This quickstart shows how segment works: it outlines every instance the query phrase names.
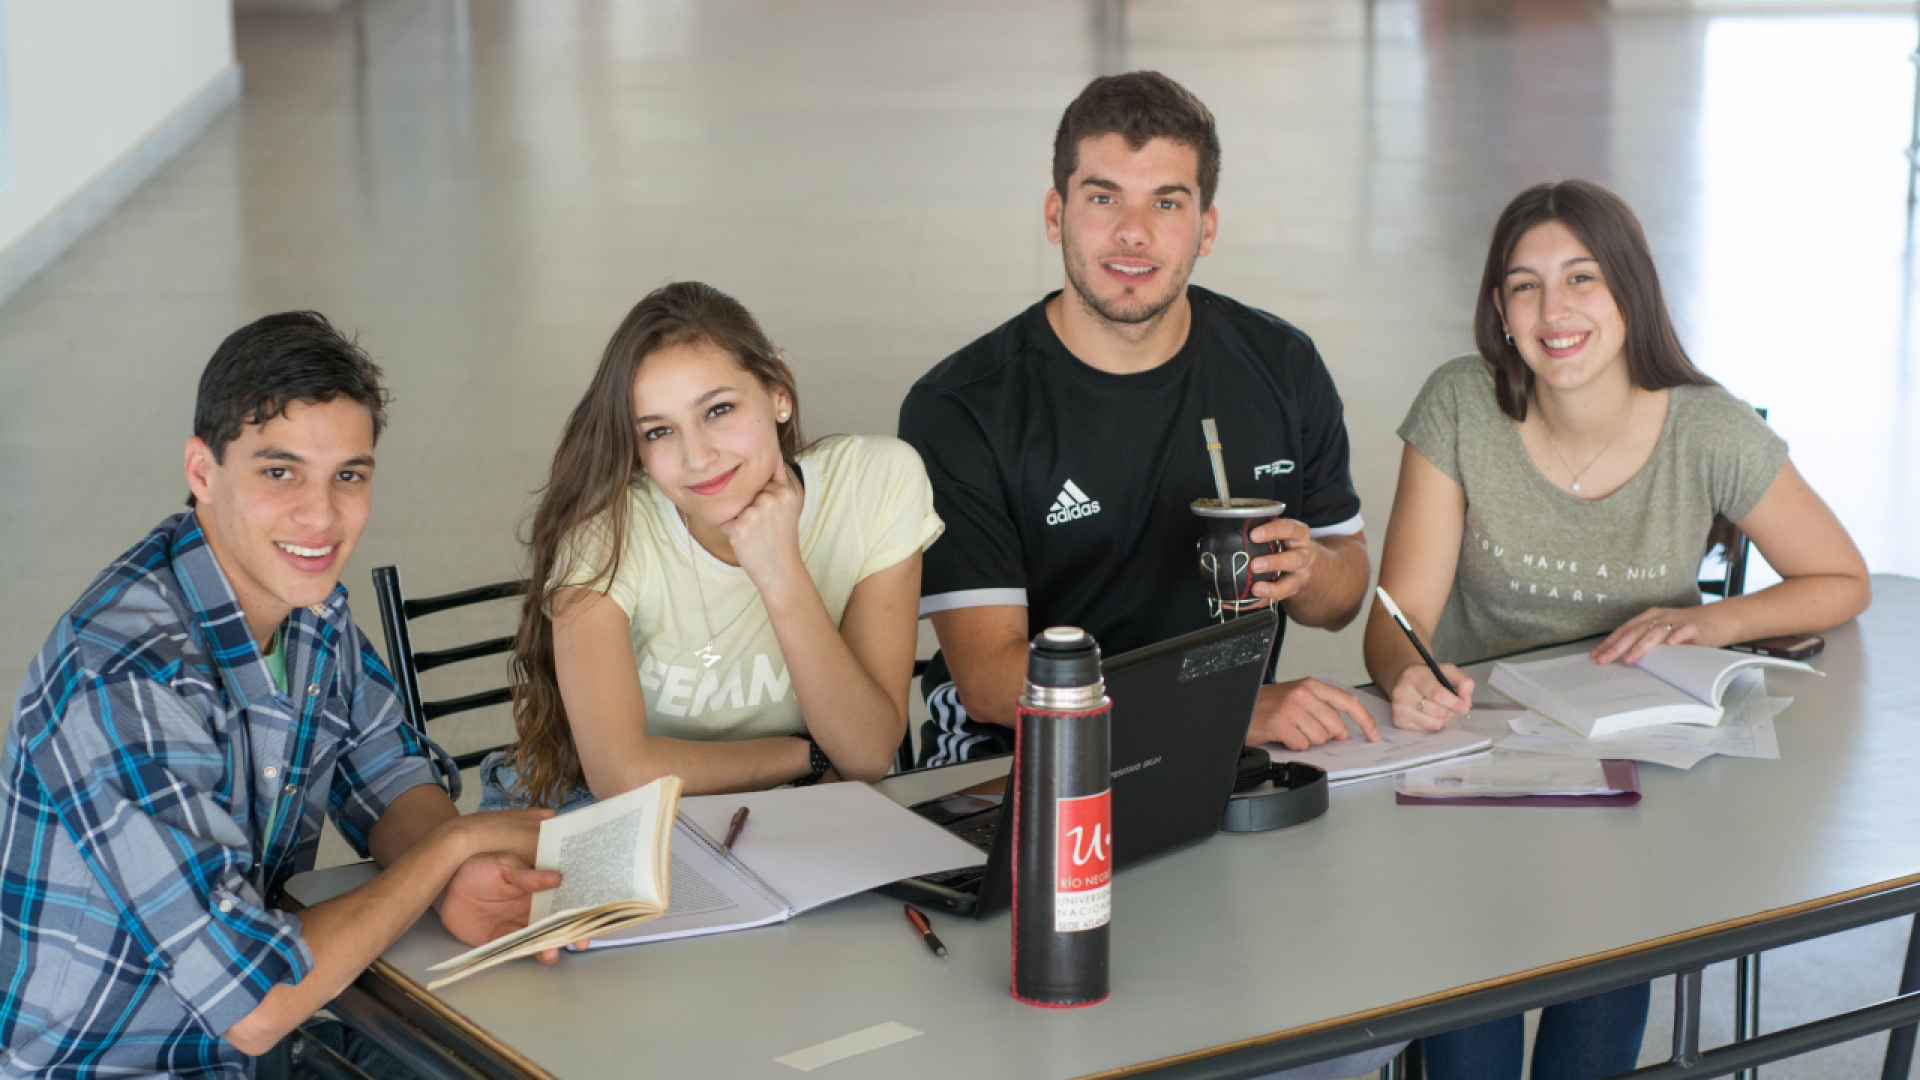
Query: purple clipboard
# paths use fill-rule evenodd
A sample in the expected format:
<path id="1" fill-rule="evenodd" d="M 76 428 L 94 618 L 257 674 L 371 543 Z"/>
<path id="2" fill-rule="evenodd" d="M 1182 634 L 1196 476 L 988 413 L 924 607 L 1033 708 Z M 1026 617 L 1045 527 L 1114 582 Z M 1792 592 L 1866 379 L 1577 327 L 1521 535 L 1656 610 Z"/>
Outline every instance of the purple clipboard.
<path id="1" fill-rule="evenodd" d="M 1611 787 L 1618 789 L 1618 794 L 1585 796 L 1533 796 L 1442 799 L 1411 797 L 1396 791 L 1396 804 L 1406 806 L 1585 807 L 1612 807 L 1633 806 L 1641 801 L 1641 793 L 1636 762 L 1631 760 L 1609 760 L 1603 762 L 1605 778 Z"/>

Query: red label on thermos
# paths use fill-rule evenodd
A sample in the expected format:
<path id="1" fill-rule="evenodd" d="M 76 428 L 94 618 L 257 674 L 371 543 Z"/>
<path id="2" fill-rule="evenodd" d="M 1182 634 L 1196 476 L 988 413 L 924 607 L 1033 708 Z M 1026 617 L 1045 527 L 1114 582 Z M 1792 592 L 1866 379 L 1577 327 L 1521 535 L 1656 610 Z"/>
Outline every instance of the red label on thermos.
<path id="1" fill-rule="evenodd" d="M 1110 923 L 1112 864 L 1111 805 L 1110 790 L 1087 796 L 1057 800 L 1055 932 L 1074 932 L 1094 929 Z"/>

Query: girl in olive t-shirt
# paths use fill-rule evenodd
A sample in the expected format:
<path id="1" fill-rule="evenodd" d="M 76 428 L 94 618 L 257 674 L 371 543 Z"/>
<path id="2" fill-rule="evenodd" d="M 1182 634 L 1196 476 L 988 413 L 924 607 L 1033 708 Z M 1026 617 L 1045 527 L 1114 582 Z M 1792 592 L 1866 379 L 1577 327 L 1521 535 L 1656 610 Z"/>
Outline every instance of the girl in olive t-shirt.
<path id="1" fill-rule="evenodd" d="M 1845 530 L 1788 461 L 1786 446 L 1755 413 L 1692 366 L 1673 333 L 1646 241 L 1629 207 L 1599 185 L 1572 180 L 1523 191 L 1501 214 L 1487 258 L 1475 317 L 1476 355 L 1453 360 L 1432 374 L 1399 430 L 1405 447 L 1378 580 L 1437 655 L 1464 663 L 1601 633 L 1609 636 L 1591 652 L 1599 663 L 1633 662 L 1658 644 L 1690 642 L 1714 647 L 1766 636 L 1822 630 L 1856 616 L 1869 600 L 1866 568 Z M 1532 1054 L 1535 1077 L 1566 1080 L 1609 1075 L 1634 1068 L 1647 1020 L 1648 986 L 1641 984 L 1547 1007 Z M 1375 683 L 1390 690 L 1396 727 L 1436 730 L 1466 712 L 1475 685 L 1452 664 L 1441 665 L 1459 694 L 1445 690 L 1391 618 L 1376 604 L 1366 628 L 1365 659 Z M 1524 1048 L 1523 1018 L 1515 1015 L 1426 1039 L 1425 1064 L 1430 1080 L 1519 1080 Z M 1760 592 L 1702 606 L 1696 574 L 1716 514 L 1738 524 L 1785 580 Z"/>

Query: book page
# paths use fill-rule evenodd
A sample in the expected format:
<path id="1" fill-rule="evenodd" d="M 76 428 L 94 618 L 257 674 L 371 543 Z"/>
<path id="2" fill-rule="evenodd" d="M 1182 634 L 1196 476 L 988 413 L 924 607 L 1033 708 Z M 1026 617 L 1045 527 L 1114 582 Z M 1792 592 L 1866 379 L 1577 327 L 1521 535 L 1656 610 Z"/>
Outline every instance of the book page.
<path id="1" fill-rule="evenodd" d="M 1656 647 L 1638 662 L 1637 667 L 1711 705 L 1719 705 L 1724 691 L 1734 675 L 1745 669 L 1757 667 L 1780 667 L 1809 671 L 1815 670 L 1801 662 L 1734 651 L 1682 644 Z"/>
<path id="2" fill-rule="evenodd" d="M 564 879 L 558 888 L 534 894 L 529 921 L 537 924 L 551 915 L 627 900 L 638 900 L 658 908 L 668 901 L 668 878 L 660 872 L 670 840 L 670 825 L 680 786 L 678 777 L 665 777 L 614 798 L 542 822 L 535 866 L 559 871 Z"/>
<path id="3" fill-rule="evenodd" d="M 751 814 L 731 853 L 787 902 L 795 913 L 902 879 L 984 864 L 984 853 L 861 783 L 837 783 L 739 794 L 693 797 L 681 800 L 680 813 L 712 838 L 723 838 L 735 809 L 747 805 Z"/>
<path id="4" fill-rule="evenodd" d="M 1602 733 L 1608 725 L 1604 721 L 1627 714 L 1661 710 L 1665 720 L 1713 723 L 1718 717 L 1718 710 L 1639 668 L 1616 664 L 1600 665 L 1585 654 L 1577 654 L 1525 664 L 1496 664 L 1490 684 L 1532 708 L 1586 735 Z"/>

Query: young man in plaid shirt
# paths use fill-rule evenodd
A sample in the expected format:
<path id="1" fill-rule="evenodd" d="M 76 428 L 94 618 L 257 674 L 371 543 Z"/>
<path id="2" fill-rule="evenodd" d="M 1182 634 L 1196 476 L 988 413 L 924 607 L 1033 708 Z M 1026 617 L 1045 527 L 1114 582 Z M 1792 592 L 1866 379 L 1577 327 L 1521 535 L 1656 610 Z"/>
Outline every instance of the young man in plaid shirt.
<path id="1" fill-rule="evenodd" d="M 404 720 L 390 678 L 350 615 L 339 575 L 369 517 L 375 442 L 385 418 L 379 368 L 316 313 L 289 313 L 263 318 L 226 338 L 202 375 L 185 463 L 190 511 L 167 519 L 96 578 L 52 631 L 17 697 L 0 772 L 0 1073 L 9 1076 L 253 1076 L 256 1056 L 280 1051 L 288 1034 L 326 1004 L 432 905 L 456 937 L 478 944 L 525 923 L 531 892 L 557 886 L 558 874 L 530 867 L 544 810 L 460 816 L 439 779 L 459 777 Z M 287 878 L 313 866 L 323 820 L 329 813 L 348 842 L 383 868 L 368 885 L 294 916 L 273 906 Z"/>

